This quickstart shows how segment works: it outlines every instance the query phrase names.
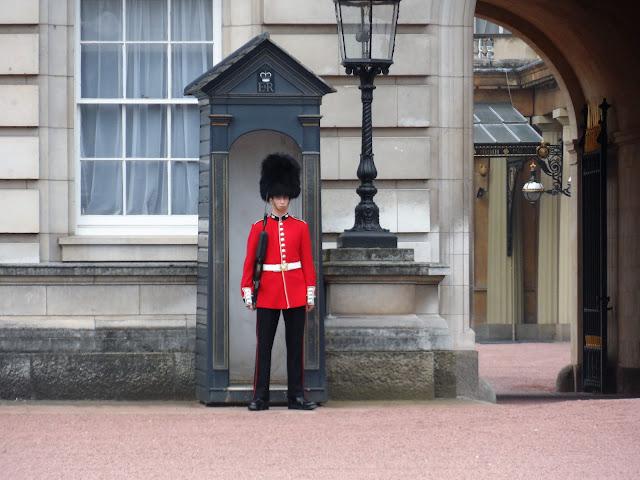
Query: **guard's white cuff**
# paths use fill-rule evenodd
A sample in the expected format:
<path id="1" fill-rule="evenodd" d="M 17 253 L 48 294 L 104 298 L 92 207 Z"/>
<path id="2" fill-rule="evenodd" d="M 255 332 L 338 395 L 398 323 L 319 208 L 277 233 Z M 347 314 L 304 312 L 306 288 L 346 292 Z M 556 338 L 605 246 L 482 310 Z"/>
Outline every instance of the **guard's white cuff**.
<path id="1" fill-rule="evenodd" d="M 248 307 L 252 306 L 252 295 L 251 288 L 247 287 L 243 287 L 245 288 L 242 288 L 243 295 L 243 299 L 246 307 Z"/>
<path id="2" fill-rule="evenodd" d="M 315 305 L 315 288 L 317 287 L 310 286 L 308 287 L 307 288 L 307 305 Z"/>

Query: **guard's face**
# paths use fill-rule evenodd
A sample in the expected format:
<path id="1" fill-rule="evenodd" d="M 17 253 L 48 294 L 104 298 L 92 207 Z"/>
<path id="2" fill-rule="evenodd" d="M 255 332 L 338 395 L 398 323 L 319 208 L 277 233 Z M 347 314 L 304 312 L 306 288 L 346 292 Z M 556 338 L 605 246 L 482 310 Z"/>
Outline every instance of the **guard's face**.
<path id="1" fill-rule="evenodd" d="M 290 201 L 290 197 L 280 195 L 272 197 L 272 202 L 274 209 L 280 216 L 287 212 Z"/>

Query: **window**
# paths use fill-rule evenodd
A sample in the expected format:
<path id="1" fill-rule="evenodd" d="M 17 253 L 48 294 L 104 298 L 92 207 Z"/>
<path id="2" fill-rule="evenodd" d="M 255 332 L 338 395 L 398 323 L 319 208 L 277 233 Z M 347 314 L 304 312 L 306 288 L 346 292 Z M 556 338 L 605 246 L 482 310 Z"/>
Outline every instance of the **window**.
<path id="1" fill-rule="evenodd" d="M 200 117 L 197 99 L 183 96 L 184 87 L 211 67 L 220 57 L 220 0 L 79 0 L 79 27 L 76 57 L 76 123 L 77 179 L 78 233 L 96 233 L 121 234 L 135 230 L 141 233 L 195 233 L 197 220 Z"/>
<path id="2" fill-rule="evenodd" d="M 511 35 L 511 32 L 501 26 L 479 18 L 474 17 L 474 35 Z"/>

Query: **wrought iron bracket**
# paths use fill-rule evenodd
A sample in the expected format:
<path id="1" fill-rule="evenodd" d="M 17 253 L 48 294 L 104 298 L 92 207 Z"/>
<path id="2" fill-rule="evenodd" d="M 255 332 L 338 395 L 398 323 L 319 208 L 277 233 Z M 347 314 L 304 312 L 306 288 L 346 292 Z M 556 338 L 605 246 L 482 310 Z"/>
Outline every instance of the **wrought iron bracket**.
<path id="1" fill-rule="evenodd" d="M 535 162 L 545 174 L 552 177 L 553 187 L 543 193 L 556 196 L 560 194 L 570 197 L 570 185 L 563 189 L 563 149 L 562 140 L 556 145 L 551 145 L 546 142 L 539 143 L 526 143 L 513 145 L 509 144 L 474 144 L 474 157 L 506 157 L 506 174 L 507 190 L 506 194 L 507 208 L 506 216 L 507 226 L 507 255 L 512 256 L 513 236 L 513 211 L 517 181 L 525 163 L 531 161 Z"/>
<path id="2" fill-rule="evenodd" d="M 546 141 L 536 148 L 537 157 L 536 161 L 543 172 L 552 178 L 553 185 L 551 189 L 544 192 L 553 196 L 561 194 L 570 197 L 570 185 L 563 189 L 563 148 L 561 139 L 558 145 L 549 145 Z"/>

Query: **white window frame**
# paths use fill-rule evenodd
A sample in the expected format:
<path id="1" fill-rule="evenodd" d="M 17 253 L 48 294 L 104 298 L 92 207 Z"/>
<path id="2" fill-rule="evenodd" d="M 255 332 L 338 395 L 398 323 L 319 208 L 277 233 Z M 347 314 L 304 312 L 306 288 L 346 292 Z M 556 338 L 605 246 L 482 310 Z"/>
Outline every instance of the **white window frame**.
<path id="1" fill-rule="evenodd" d="M 74 143 L 75 149 L 74 160 L 75 182 L 74 189 L 75 209 L 75 235 L 98 236 L 121 236 L 125 235 L 136 236 L 159 235 L 169 236 L 186 235 L 197 236 L 198 226 L 198 215 L 127 215 L 125 211 L 120 215 L 81 215 L 81 134 L 79 122 L 81 105 L 88 104 L 138 105 L 198 105 L 197 99 L 192 97 L 155 99 L 121 98 L 85 99 L 81 98 L 81 23 L 80 0 L 75 0 L 74 59 L 75 64 L 74 87 Z M 213 54 L 212 65 L 219 63 L 222 55 L 222 0 L 212 0 L 213 26 Z M 167 49 L 167 71 L 169 86 L 172 74 L 170 49 Z M 136 160 L 157 161 L 157 159 L 137 158 L 127 158 L 123 153 L 122 162 Z M 123 60 L 123 79 L 126 79 L 126 44 L 125 44 Z M 171 135 L 167 136 L 167 155 L 171 153 Z M 171 169 L 168 167 L 167 178 L 170 189 L 171 181 Z M 170 127 L 171 117 L 171 108 L 167 113 L 167 123 Z M 126 42 L 129 43 L 154 43 L 165 44 L 173 42 Z M 171 161 L 194 160 L 177 158 L 170 157 Z M 201 42 L 179 41 L 178 44 L 197 43 Z M 126 195 L 126 184 L 123 184 L 123 195 Z M 126 141 L 123 137 L 123 152 L 126 147 Z M 123 0 L 123 7 L 126 11 L 126 0 Z M 122 41 L 108 43 L 126 43 Z M 168 199 L 170 207 L 171 194 Z M 88 43 L 102 43 L 100 42 L 84 42 Z"/>

